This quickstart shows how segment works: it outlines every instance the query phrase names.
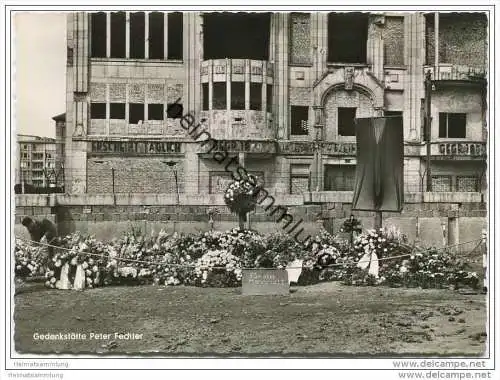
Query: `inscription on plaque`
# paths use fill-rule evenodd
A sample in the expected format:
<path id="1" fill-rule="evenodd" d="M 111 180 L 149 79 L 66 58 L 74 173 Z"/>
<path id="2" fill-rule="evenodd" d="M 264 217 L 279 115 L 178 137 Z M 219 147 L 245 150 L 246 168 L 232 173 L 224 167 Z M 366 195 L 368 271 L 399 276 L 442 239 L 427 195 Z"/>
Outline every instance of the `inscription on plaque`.
<path id="1" fill-rule="evenodd" d="M 175 154 L 181 152 L 181 144 L 178 142 L 169 142 L 147 141 L 93 141 L 91 145 L 91 153 L 108 154 L 118 153 L 133 154 L 144 154 L 148 155 L 161 154 Z"/>
<path id="2" fill-rule="evenodd" d="M 341 143 L 326 142 L 318 144 L 323 154 L 334 155 L 356 155 L 356 143 Z M 313 142 L 279 142 L 279 152 L 283 154 L 313 154 L 315 149 Z"/>
<path id="3" fill-rule="evenodd" d="M 280 269 L 261 269 L 257 270 L 253 269 L 243 269 L 242 274 L 242 295 L 289 295 L 289 289 L 288 274 L 286 270 Z"/>
<path id="4" fill-rule="evenodd" d="M 271 141 L 262 141 L 240 140 L 214 140 L 214 143 L 207 143 L 200 147 L 199 153 L 216 152 L 237 152 L 260 153 L 276 153 L 276 148 L 275 143 Z M 239 126 L 242 124 L 234 124 L 233 125 Z"/>

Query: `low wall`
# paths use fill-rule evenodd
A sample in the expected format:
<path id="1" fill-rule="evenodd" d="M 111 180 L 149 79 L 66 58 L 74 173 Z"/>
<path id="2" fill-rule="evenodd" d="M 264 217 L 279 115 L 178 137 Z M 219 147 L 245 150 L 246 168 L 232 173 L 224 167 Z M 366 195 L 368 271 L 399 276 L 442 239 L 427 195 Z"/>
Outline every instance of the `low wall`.
<path id="1" fill-rule="evenodd" d="M 107 194 L 103 195 L 31 194 L 29 195 L 16 195 L 15 234 L 21 237 L 27 237 L 26 231 L 20 223 L 23 217 L 30 216 L 40 219 L 46 217 L 54 221 L 61 236 L 76 231 L 90 234 L 101 240 L 110 240 L 133 228 L 149 233 L 163 229 L 170 233 L 175 231 L 189 233 L 210 230 L 208 209 L 216 209 L 213 228 L 217 230 L 226 230 L 238 226 L 237 217 L 229 212 L 220 194 L 193 196 L 181 196 L 178 205 L 175 195 L 165 194 Z M 440 247 L 446 244 L 454 244 L 479 239 L 483 228 L 487 225 L 486 205 L 476 193 L 419 193 L 406 196 L 406 202 L 401 213 L 383 213 L 384 225 L 395 225 L 413 241 L 418 239 L 422 245 Z M 353 214 L 362 221 L 364 228 L 372 228 L 374 223 L 374 213 L 351 211 L 350 194 L 322 192 L 299 195 L 276 195 L 275 207 L 279 205 L 286 206 L 293 219 L 291 226 L 299 222 L 299 226 L 294 232 L 304 228 L 302 238 L 319 230 L 319 219 L 329 231 L 336 233 L 344 220 Z M 284 222 L 276 223 L 283 211 L 277 211 L 271 216 L 272 207 L 267 210 L 260 206 L 250 216 L 251 228 L 264 233 L 281 230 Z M 443 240 L 443 225 L 445 235 Z"/>

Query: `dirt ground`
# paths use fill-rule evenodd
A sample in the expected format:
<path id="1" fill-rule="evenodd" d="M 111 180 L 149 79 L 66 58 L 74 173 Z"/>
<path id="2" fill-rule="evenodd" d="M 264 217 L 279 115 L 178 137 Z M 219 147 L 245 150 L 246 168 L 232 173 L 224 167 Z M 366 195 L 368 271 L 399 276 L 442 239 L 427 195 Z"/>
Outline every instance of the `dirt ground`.
<path id="1" fill-rule="evenodd" d="M 264 356 L 309 355 L 334 356 L 367 355 L 391 356 L 398 355 L 424 356 L 429 355 L 482 355 L 486 347 L 486 297 L 482 295 L 464 295 L 452 290 L 395 289 L 384 287 L 349 287 L 334 283 L 324 283 L 305 287 L 293 287 L 290 296 L 241 296 L 241 288 L 229 289 L 143 286 L 131 287 L 112 287 L 79 291 L 45 290 L 36 285 L 26 285 L 15 297 L 15 339 L 16 351 L 22 353 L 55 353 L 128 354 L 196 355 Z M 35 339 L 36 334 L 80 333 L 79 340 L 45 340 Z M 114 334 L 136 333 L 135 340 Z"/>

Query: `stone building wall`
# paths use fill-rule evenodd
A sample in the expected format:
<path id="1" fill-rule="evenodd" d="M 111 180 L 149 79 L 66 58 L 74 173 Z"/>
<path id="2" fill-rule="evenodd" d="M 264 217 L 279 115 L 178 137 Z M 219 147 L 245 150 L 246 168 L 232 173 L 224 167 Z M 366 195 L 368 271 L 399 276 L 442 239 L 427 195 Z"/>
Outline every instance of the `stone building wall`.
<path id="1" fill-rule="evenodd" d="M 162 158 L 138 157 L 102 157 L 98 159 L 94 158 L 89 159 L 87 163 L 87 182 L 88 180 L 87 192 L 93 194 L 112 193 L 112 167 L 114 170 L 114 185 L 115 193 L 166 193 L 175 194 L 176 190 L 173 169 L 165 164 L 166 159 Z M 184 192 L 185 187 L 184 172 L 184 159 L 175 159 L 178 176 L 178 180 L 179 192 Z"/>
<path id="2" fill-rule="evenodd" d="M 61 235 L 77 231 L 94 235 L 97 239 L 110 240 L 134 227 L 151 234 L 153 230 L 157 232 L 162 228 L 168 232 L 179 231 L 190 233 L 209 230 L 210 226 L 208 222 L 208 209 L 217 209 L 214 228 L 220 230 L 237 227 L 237 216 L 230 213 L 224 204 L 221 195 L 207 195 L 203 197 L 181 198 L 181 204 L 175 204 L 175 198 L 156 195 L 124 194 L 117 194 L 113 196 L 86 196 L 52 195 L 16 196 L 15 235 L 22 238 L 28 238 L 25 229 L 20 223 L 24 216 L 47 217 L 55 222 Z M 412 242 L 416 237 L 419 229 L 419 239 L 427 246 L 443 246 L 442 226 L 457 222 L 458 234 L 454 243 L 476 240 L 481 238 L 481 230 L 487 226 L 487 215 L 486 204 L 472 196 L 429 193 L 423 198 L 418 194 L 408 194 L 402 213 L 383 213 L 384 224 L 396 225 Z M 314 233 L 318 231 L 318 219 L 322 219 L 325 227 L 333 233 L 337 233 L 341 223 L 352 214 L 361 220 L 364 228 L 373 228 L 374 213 L 366 212 L 352 211 L 349 196 L 319 203 L 305 203 L 302 196 L 276 196 L 275 206 L 280 205 L 288 208 L 288 213 L 297 221 L 301 221 L 307 233 Z M 276 222 L 280 212 L 270 215 L 270 211 L 259 205 L 256 211 L 250 215 L 251 227 L 263 233 L 282 230 L 283 223 Z M 416 227 L 418 218 L 420 227 Z"/>

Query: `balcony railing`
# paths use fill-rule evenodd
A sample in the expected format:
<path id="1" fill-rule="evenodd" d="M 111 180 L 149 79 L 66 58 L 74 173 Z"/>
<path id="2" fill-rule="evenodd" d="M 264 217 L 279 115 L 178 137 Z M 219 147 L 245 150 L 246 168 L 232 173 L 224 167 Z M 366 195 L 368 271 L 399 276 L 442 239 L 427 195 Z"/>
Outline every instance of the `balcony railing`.
<path id="1" fill-rule="evenodd" d="M 438 142 L 432 143 L 432 147 L 431 154 L 438 156 L 455 156 L 470 157 L 479 158 L 486 157 L 487 152 L 486 149 L 486 142 L 454 142 Z"/>
<path id="2" fill-rule="evenodd" d="M 232 76 L 239 75 L 243 76 L 249 74 L 251 82 L 263 82 L 262 77 L 267 76 L 269 80 L 264 82 L 269 83 L 273 77 L 273 63 L 268 61 L 245 59 L 231 59 L 229 58 L 225 59 L 204 60 L 201 64 L 201 70 L 202 82 L 209 82 L 210 72 L 213 77 L 213 81 L 225 81 L 226 75 L 231 74 Z"/>
<path id="3" fill-rule="evenodd" d="M 463 65 L 439 64 L 437 74 L 434 66 L 424 66 L 424 76 L 430 69 L 431 73 L 431 79 L 437 81 L 478 81 L 486 79 L 486 68 L 484 67 Z"/>

